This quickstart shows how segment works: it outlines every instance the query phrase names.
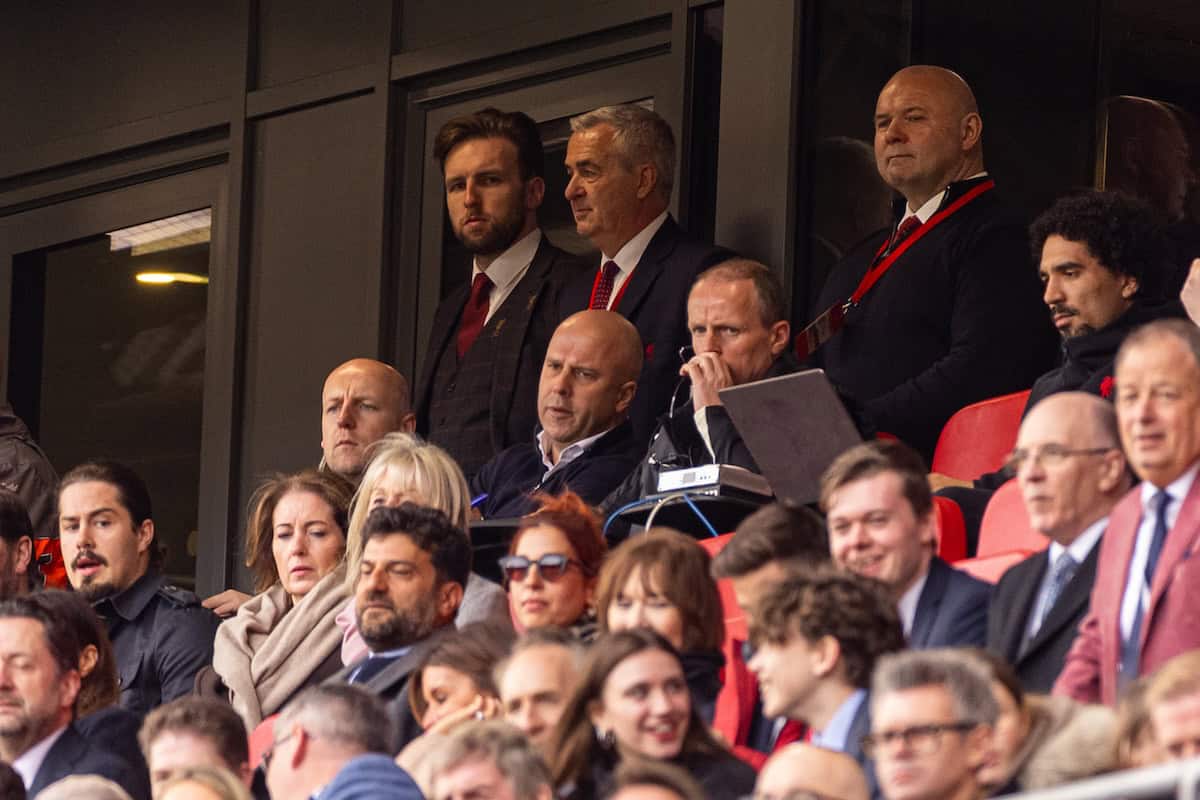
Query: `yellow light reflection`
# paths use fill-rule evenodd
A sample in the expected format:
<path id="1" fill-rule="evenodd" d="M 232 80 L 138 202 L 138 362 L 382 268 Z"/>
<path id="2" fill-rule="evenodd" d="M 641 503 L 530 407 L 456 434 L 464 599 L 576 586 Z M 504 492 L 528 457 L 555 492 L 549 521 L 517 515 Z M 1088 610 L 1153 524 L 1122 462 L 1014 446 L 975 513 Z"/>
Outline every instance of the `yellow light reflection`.
<path id="1" fill-rule="evenodd" d="M 210 279 L 206 276 L 193 273 L 179 272 L 166 272 L 148 271 L 135 274 L 136 279 L 139 283 L 160 285 L 173 283 L 208 284 Z"/>

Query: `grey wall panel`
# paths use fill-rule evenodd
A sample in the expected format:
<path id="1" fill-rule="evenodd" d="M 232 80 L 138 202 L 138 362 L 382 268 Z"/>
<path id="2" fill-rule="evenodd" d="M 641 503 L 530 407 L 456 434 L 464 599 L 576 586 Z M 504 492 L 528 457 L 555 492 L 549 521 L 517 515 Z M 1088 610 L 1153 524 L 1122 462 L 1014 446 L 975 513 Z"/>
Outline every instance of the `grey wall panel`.
<path id="1" fill-rule="evenodd" d="M 256 88 L 267 88 L 326 73 L 366 64 L 377 58 L 381 42 L 388 40 L 379 32 L 390 23 L 388 0 L 264 0 L 259 1 L 259 44 Z"/>
<path id="2" fill-rule="evenodd" d="M 241 508 L 263 473 L 317 465 L 319 458 L 319 394 L 324 377 L 335 364 L 352 357 L 375 355 L 378 341 L 379 247 L 371 223 L 378 215 L 380 175 L 376 129 L 370 124 L 375 109 L 368 95 L 255 123 L 250 232 L 250 270 L 246 327 Z"/>
<path id="3" fill-rule="evenodd" d="M 0 33 L 0 48 L 5 66 L 0 71 L 0 98 L 4 99 L 5 124 L 0 125 L 0 150 L 22 149 L 228 98 L 232 91 L 236 51 L 231 39 L 238 0 L 128 0 L 118 3 L 65 2 L 61 0 L 23 0 L 5 4 Z"/>

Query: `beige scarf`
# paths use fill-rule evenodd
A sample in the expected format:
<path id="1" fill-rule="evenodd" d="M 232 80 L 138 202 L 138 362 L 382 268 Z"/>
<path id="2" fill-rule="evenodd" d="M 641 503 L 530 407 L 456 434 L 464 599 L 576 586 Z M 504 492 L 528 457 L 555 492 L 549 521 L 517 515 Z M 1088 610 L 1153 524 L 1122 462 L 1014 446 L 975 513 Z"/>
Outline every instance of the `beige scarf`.
<path id="1" fill-rule="evenodd" d="M 229 690 L 231 704 L 244 720 L 248 730 L 252 730 L 266 717 L 276 712 L 341 645 L 342 634 L 334 619 L 348 597 L 343 566 L 326 575 L 293 608 L 290 598 L 279 582 L 240 607 L 236 615 L 219 626 L 215 640 L 213 666 Z"/>

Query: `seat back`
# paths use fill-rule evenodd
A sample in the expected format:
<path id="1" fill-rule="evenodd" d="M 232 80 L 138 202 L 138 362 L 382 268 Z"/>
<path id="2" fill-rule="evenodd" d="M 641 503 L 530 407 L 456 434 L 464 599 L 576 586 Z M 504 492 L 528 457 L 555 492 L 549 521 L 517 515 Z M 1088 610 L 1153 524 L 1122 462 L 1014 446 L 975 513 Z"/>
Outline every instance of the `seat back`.
<path id="1" fill-rule="evenodd" d="M 251 769 L 256 769 L 262 761 L 263 756 L 272 745 L 274 740 L 273 729 L 278 714 L 274 714 L 261 721 L 249 735 L 249 762 Z"/>
<path id="2" fill-rule="evenodd" d="M 948 498 L 934 495 L 935 524 L 938 540 L 937 555 L 949 564 L 967 558 L 967 542 L 964 515 L 956 502 Z"/>
<path id="3" fill-rule="evenodd" d="M 1048 539 L 1031 527 L 1017 481 L 1013 479 L 1007 482 L 994 493 L 985 510 L 980 527 L 977 556 L 981 558 L 1012 551 L 1031 553 L 1040 551 L 1048 546 Z"/>
<path id="4" fill-rule="evenodd" d="M 728 579 L 722 579 L 717 581 L 724 616 L 726 640 L 733 639 L 748 640 L 748 625 L 743 611 L 737 602 L 731 583 Z M 697 539 L 698 543 L 714 557 L 719 553 L 732 537 L 734 533 L 729 533 L 721 536 L 702 539 Z"/>
<path id="5" fill-rule="evenodd" d="M 1027 390 L 974 403 L 956 412 L 946 423 L 938 439 L 931 466 L 931 471 L 963 480 L 973 480 L 984 474 L 1000 469 L 1014 446 L 1021 416 L 1030 394 Z"/>
<path id="6" fill-rule="evenodd" d="M 989 556 L 967 559 L 957 562 L 954 566 L 978 579 L 995 584 L 999 579 L 1009 568 L 1033 554 L 1031 551 L 1014 550 Z"/>

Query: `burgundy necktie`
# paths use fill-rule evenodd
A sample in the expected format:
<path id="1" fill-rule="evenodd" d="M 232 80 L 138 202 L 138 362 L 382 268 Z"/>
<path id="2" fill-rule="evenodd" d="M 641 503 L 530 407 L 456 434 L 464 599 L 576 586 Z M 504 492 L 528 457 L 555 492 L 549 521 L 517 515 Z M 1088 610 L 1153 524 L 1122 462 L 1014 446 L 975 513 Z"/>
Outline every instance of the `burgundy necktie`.
<path id="1" fill-rule="evenodd" d="M 904 219 L 898 227 L 887 250 L 889 252 L 894 250 L 918 228 L 920 227 L 922 223 L 919 217 L 914 214 Z"/>
<path id="2" fill-rule="evenodd" d="M 484 326 L 488 313 L 490 292 L 493 284 L 486 274 L 481 272 L 474 277 L 469 298 L 461 316 L 457 337 L 457 354 L 460 359 L 466 354 Z"/>
<path id="3" fill-rule="evenodd" d="M 605 262 L 590 305 L 590 309 L 607 310 L 614 286 L 616 276 L 619 272 L 619 266 L 612 260 Z"/>

